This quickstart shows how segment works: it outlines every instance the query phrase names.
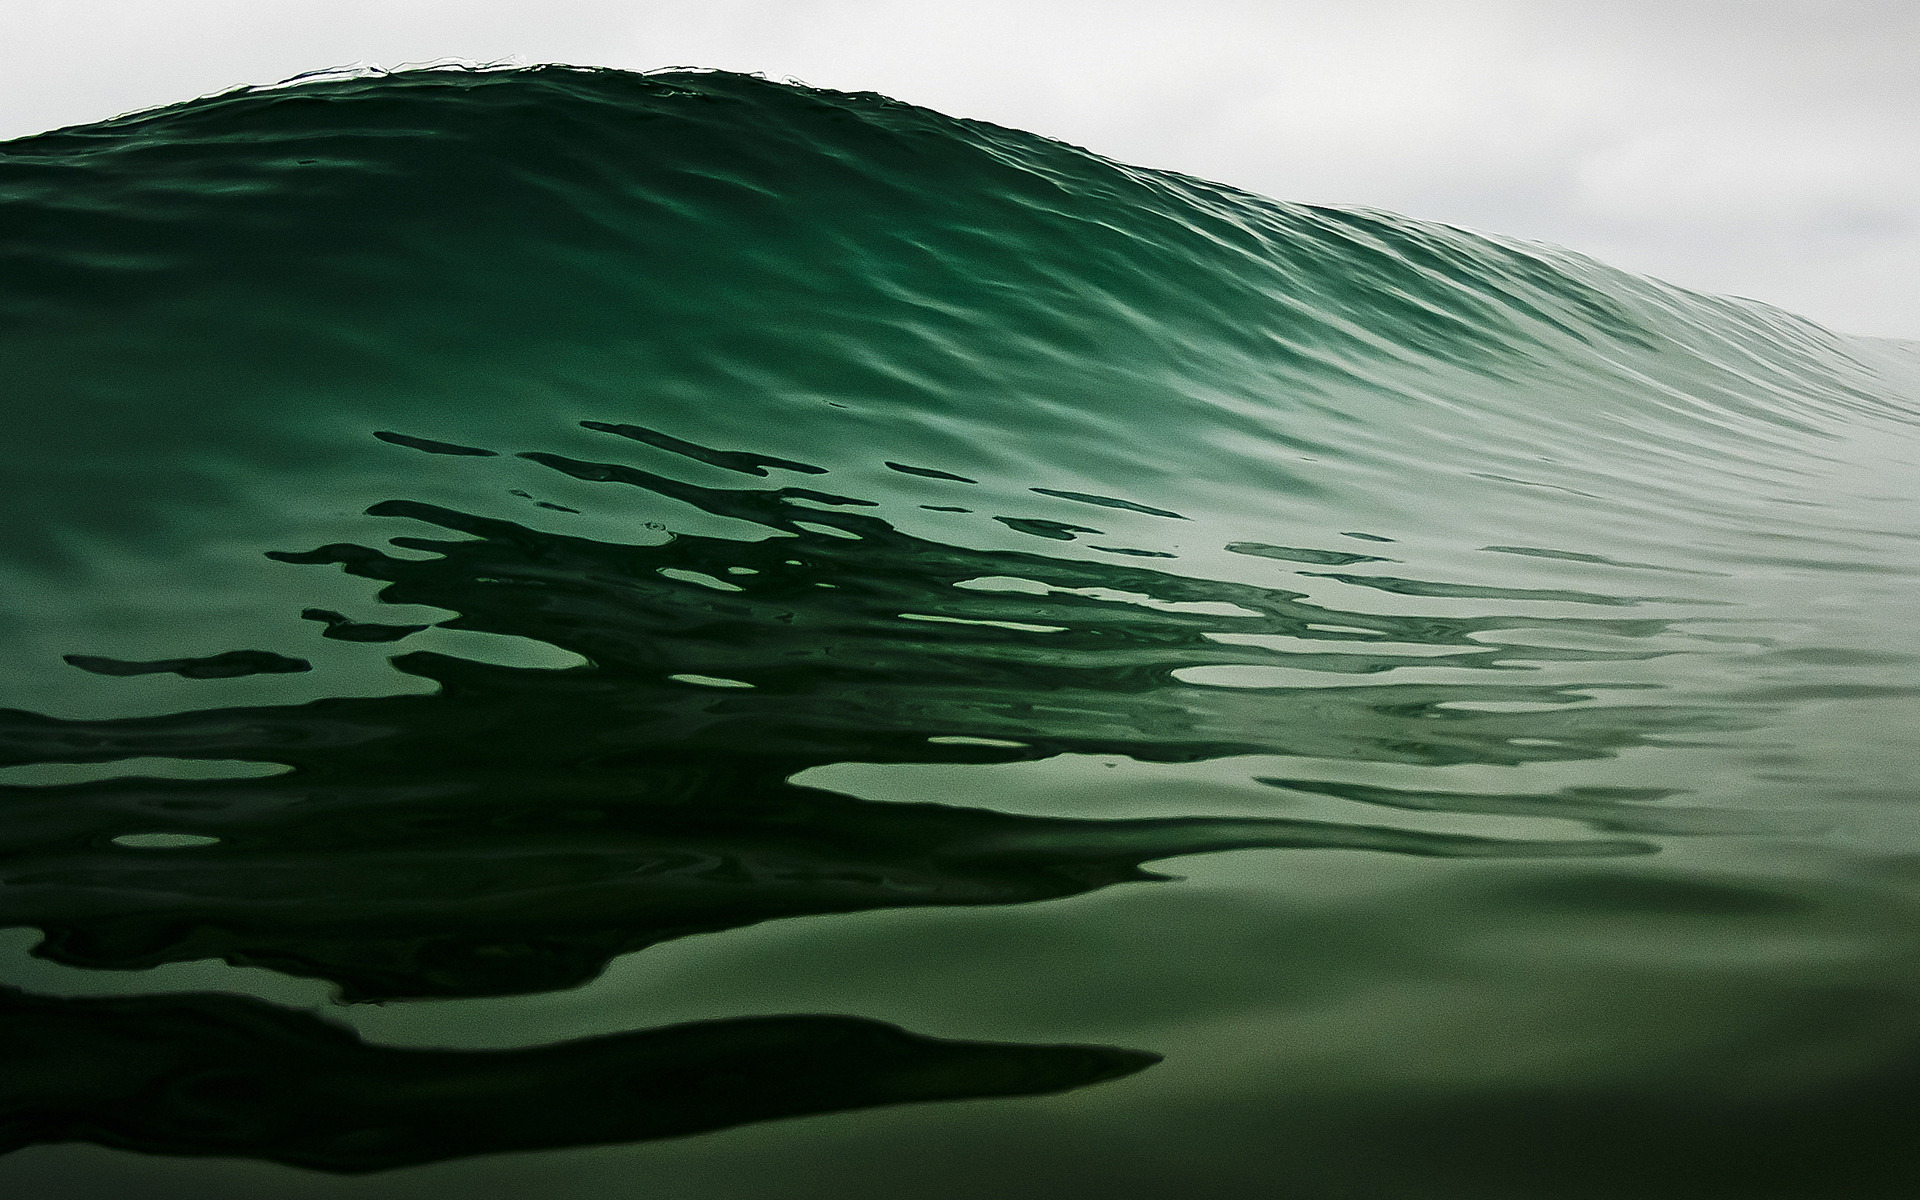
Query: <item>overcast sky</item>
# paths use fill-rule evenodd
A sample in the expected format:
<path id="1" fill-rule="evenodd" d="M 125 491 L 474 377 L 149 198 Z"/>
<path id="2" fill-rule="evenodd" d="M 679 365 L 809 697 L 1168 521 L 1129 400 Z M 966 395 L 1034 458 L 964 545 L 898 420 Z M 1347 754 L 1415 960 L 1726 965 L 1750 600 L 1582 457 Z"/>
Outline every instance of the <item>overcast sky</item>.
<path id="1" fill-rule="evenodd" d="M 1920 339 L 1920 1 L 1902 0 L 953 0 L 0 0 L 0 137 L 15 136 L 323 67 L 459 59 L 576 62 L 644 70 L 673 64 L 722 67 L 850 90 L 876 90 L 947 112 L 1037 131 L 1131 163 L 1175 169 L 1285 199 L 1370 206 L 1565 245 L 1688 287 L 1760 298 L 1851 332 Z"/>

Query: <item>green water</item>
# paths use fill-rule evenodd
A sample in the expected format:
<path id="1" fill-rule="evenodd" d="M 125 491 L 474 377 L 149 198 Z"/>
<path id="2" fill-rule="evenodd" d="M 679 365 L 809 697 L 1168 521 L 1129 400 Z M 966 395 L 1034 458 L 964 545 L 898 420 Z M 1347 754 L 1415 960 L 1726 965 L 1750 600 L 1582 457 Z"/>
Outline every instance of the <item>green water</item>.
<path id="1" fill-rule="evenodd" d="M 543 69 L 315 79 L 0 144 L 0 806 L 1 1190 L 36 1197 L 1224 1197 L 1608 1200 L 1908 1197 L 1920 1192 L 1920 830 L 1912 772 L 1920 715 L 1920 352 L 1842 336 L 1759 304 L 1691 294 L 1565 253 L 1375 213 L 1284 204 L 887 101 L 730 76 Z"/>

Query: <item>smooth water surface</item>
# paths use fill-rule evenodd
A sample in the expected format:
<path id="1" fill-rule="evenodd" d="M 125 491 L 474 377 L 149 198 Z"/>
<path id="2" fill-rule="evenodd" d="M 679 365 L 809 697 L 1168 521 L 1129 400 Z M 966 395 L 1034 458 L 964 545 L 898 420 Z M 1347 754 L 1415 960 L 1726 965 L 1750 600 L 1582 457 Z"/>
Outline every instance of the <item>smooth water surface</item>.
<path id="1" fill-rule="evenodd" d="M 1619 1200 L 1920 1195 L 1920 795 L 1913 782 L 1920 717 L 1920 352 L 1844 337 L 1759 304 L 1695 295 L 1566 253 L 1376 213 L 1285 204 L 892 102 L 721 74 L 544 69 L 308 79 L 0 144 L 0 657 L 0 1057 L 0 1189 L 37 1197 L 1223 1197 Z"/>

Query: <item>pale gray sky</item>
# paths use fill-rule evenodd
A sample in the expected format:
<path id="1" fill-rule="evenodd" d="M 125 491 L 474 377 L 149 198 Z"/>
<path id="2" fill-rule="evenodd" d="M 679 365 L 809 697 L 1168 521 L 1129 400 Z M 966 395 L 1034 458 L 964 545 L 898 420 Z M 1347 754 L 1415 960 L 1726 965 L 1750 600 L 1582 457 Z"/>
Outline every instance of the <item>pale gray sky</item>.
<path id="1" fill-rule="evenodd" d="M 1176 169 L 1284 199 L 1365 205 L 1560 244 L 1690 287 L 1763 299 L 1854 333 L 1920 338 L 1920 4 L 1910 0 L 1058 0 L 514 0 L 0 0 L 0 137 L 19 135 L 323 67 L 442 59 L 560 61 L 642 69 L 671 65 L 717 66 L 849 90 L 876 90 L 951 113 L 1033 130 L 1136 164 Z"/>

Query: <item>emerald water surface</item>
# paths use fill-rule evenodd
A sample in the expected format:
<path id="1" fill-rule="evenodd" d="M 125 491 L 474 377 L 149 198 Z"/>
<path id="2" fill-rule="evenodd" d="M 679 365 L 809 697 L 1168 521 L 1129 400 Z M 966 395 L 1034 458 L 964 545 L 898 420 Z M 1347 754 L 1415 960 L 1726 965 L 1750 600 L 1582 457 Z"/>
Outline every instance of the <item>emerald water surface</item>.
<path id="1" fill-rule="evenodd" d="M 1 1190 L 28 1197 L 1373 1198 L 1616 1200 L 1920 1195 L 1920 797 L 1913 780 L 1920 721 L 1920 355 L 1908 344 L 1851 339 L 1756 303 L 1696 295 L 1567 253 L 1377 213 L 1286 204 L 889 101 L 719 74 L 543 69 L 314 78 L 0 144 L 0 708 Z"/>

